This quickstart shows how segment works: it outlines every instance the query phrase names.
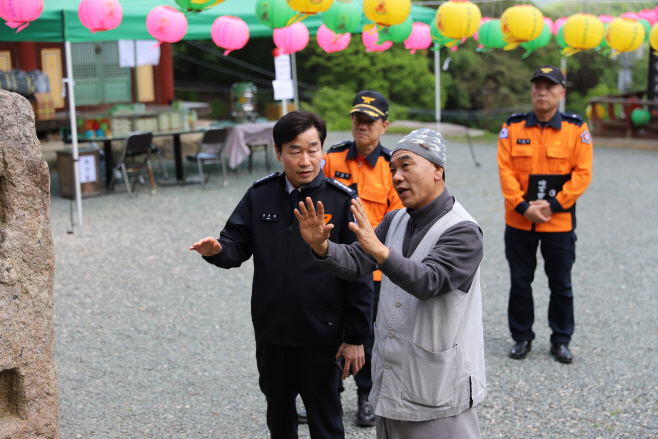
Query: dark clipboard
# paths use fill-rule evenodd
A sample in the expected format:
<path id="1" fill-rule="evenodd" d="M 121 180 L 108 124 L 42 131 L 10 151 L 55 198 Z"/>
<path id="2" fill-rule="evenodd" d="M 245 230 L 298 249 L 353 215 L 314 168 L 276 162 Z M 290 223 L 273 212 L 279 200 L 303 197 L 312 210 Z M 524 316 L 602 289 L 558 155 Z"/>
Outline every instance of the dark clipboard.
<path id="1" fill-rule="evenodd" d="M 547 200 L 553 199 L 562 189 L 564 184 L 571 179 L 571 174 L 529 174 L 528 187 L 525 197 L 526 201 Z"/>

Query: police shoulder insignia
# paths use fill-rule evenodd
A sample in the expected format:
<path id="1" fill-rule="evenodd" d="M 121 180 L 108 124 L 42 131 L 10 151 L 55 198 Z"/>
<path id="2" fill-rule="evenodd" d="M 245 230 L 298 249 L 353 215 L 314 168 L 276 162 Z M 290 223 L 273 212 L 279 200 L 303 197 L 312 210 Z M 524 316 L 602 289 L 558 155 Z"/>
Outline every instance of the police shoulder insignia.
<path id="1" fill-rule="evenodd" d="M 357 192 L 344 184 L 332 178 L 327 178 L 328 183 L 340 189 L 345 192 L 351 196 L 355 196 Z"/>
<path id="2" fill-rule="evenodd" d="M 258 180 L 253 183 L 254 186 L 262 183 L 266 181 L 279 176 L 280 175 L 282 175 L 278 172 L 276 172 L 274 173 L 269 175 Z"/>
<path id="3" fill-rule="evenodd" d="M 499 137 L 499 139 L 507 139 L 509 136 L 508 129 L 507 127 L 503 127 L 501 131 Z"/>
<path id="4" fill-rule="evenodd" d="M 591 144 L 592 139 L 590 133 L 586 130 L 581 133 L 581 140 L 582 142 L 587 144 Z"/>

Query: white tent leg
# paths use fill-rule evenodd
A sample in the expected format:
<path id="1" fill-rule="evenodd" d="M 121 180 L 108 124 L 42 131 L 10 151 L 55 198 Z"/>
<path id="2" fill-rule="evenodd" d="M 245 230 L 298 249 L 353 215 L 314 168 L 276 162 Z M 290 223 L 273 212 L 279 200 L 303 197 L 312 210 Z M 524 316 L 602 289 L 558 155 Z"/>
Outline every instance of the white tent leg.
<path id="1" fill-rule="evenodd" d="M 436 131 L 440 133 L 441 127 L 441 100 L 440 77 L 440 49 L 439 48 L 434 52 L 435 70 L 435 101 L 436 123 Z"/>
<path id="2" fill-rule="evenodd" d="M 292 77 L 293 81 L 294 101 L 294 106 L 295 110 L 299 110 L 298 88 L 297 73 L 296 58 L 296 54 L 293 52 L 290 56 L 292 64 Z"/>
<path id="3" fill-rule="evenodd" d="M 82 226 L 83 222 L 81 198 L 80 173 L 78 148 L 77 125 L 76 109 L 75 104 L 73 75 L 71 55 L 71 43 L 67 40 L 65 43 L 65 57 L 67 73 L 68 77 L 66 81 L 68 85 L 68 97 L 70 113 L 71 137 L 73 152 L 74 176 L 75 194 L 78 216 L 78 225 Z"/>

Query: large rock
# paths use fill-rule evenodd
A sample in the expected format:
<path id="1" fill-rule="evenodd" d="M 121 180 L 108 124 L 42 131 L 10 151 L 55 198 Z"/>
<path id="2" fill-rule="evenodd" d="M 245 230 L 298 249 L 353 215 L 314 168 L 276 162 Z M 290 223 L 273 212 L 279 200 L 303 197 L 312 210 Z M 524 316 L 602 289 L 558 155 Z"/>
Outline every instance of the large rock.
<path id="1" fill-rule="evenodd" d="M 47 165 L 42 156 L 35 130 L 35 118 L 29 102 L 18 94 L 0 90 L 0 439 L 59 438 L 57 370 L 55 360 L 55 342 L 53 320 L 53 286 L 55 262 L 50 222 L 50 179 Z"/>

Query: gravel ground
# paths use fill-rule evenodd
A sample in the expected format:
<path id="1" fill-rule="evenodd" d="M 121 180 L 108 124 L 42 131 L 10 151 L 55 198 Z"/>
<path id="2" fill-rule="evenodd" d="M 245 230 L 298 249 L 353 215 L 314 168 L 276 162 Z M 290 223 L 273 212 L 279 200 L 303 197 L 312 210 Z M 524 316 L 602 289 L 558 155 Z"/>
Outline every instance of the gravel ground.
<path id="1" fill-rule="evenodd" d="M 130 200 L 119 185 L 115 193 L 83 201 L 85 225 L 67 235 L 70 202 L 59 197 L 56 171 L 53 175 L 51 215 L 56 252 L 55 307 L 62 438 L 267 438 L 264 398 L 258 387 L 253 334 L 249 312 L 252 262 L 228 271 L 215 268 L 187 249 L 197 238 L 218 234 L 250 183 L 266 174 L 262 154 L 257 154 L 253 176 L 247 173 L 245 164 L 231 176 L 228 188 L 203 192 L 198 185 L 162 187 L 151 197 L 147 186 L 139 188 L 140 196 Z M 538 268 L 535 285 L 537 338 L 528 359 L 519 362 L 505 357 L 511 343 L 506 320 L 508 270 L 503 247 L 503 204 L 498 181 L 495 144 L 477 144 L 474 151 L 483 166 L 474 167 L 467 145 L 448 142 L 447 187 L 479 222 L 485 235 L 485 255 L 482 265 L 484 324 L 489 396 L 478 408 L 483 437 L 565 438 L 658 437 L 658 327 L 656 323 L 658 272 L 658 229 L 655 225 L 657 191 L 653 179 L 658 163 L 657 152 L 614 149 L 595 149 L 594 181 L 579 202 L 577 260 L 573 274 L 577 328 L 571 347 L 576 359 L 572 365 L 557 364 L 549 354 L 549 330 L 546 319 L 548 291 L 545 274 Z M 346 436 L 350 438 L 374 438 L 375 431 L 354 426 L 356 403 L 354 381 L 349 379 L 344 397 Z M 328 143 L 350 137 L 348 133 L 330 133 Z M 382 143 L 391 146 L 403 136 L 386 135 Z M 300 426 L 300 437 L 308 437 L 308 428 Z"/>

